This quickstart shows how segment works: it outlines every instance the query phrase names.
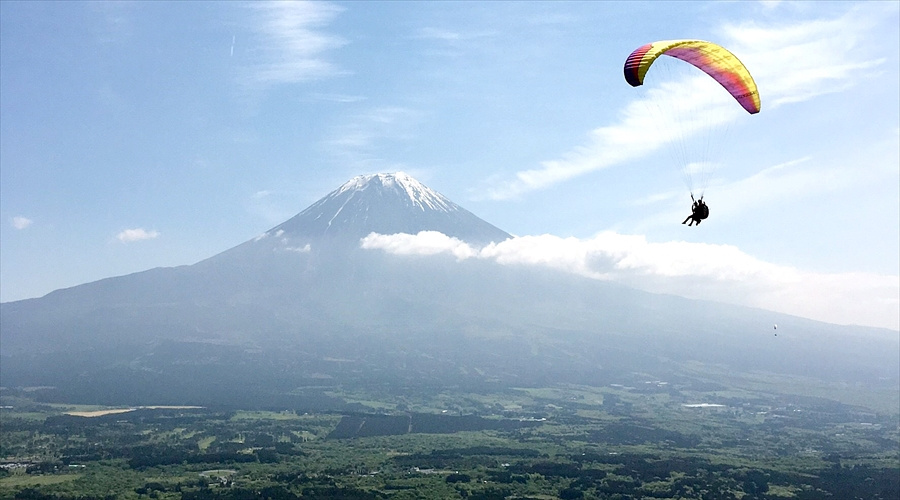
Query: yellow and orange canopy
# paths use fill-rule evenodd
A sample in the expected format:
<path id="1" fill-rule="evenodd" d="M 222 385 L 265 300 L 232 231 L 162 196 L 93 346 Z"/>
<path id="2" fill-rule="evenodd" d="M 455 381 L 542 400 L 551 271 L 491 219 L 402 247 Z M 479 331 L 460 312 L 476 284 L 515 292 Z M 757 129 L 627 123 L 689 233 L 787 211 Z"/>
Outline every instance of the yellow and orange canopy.
<path id="1" fill-rule="evenodd" d="M 751 74 L 740 60 L 725 48 L 713 43 L 700 40 L 670 40 L 654 42 L 644 45 L 632 52 L 625 62 L 624 73 L 626 81 L 634 87 L 642 85 L 645 76 L 651 66 L 660 56 L 665 55 L 688 62 L 706 73 L 717 81 L 738 101 L 745 110 L 752 114 L 759 113 L 761 104 L 757 87 Z"/>

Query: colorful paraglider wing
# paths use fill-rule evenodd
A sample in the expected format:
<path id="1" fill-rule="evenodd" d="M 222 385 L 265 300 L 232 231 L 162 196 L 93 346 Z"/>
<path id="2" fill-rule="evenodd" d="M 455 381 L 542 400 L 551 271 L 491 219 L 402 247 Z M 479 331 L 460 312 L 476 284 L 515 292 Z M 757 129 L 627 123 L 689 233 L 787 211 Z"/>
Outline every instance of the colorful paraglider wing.
<path id="1" fill-rule="evenodd" d="M 666 55 L 688 62 L 708 74 L 724 87 L 742 106 L 745 110 L 752 114 L 759 113 L 761 105 L 757 87 L 750 73 L 740 60 L 726 49 L 716 44 L 699 40 L 672 40 L 655 42 L 641 46 L 629 55 L 625 62 L 624 73 L 626 81 L 634 87 L 642 85 L 645 76 L 650 67 L 659 56 Z"/>

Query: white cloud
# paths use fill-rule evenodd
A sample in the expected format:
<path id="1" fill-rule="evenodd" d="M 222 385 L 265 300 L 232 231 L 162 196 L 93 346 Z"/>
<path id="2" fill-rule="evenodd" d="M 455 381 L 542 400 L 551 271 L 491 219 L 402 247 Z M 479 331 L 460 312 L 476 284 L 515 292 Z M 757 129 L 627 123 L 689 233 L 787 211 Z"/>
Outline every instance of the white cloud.
<path id="1" fill-rule="evenodd" d="M 303 1 L 292 2 L 286 1 L 253 3 L 249 4 L 254 10 L 257 31 L 261 36 L 262 49 L 257 62 L 252 69 L 251 82 L 265 85 L 304 82 L 333 76 L 343 73 L 337 66 L 325 58 L 326 52 L 344 46 L 347 42 L 340 37 L 327 33 L 324 29 L 344 8 L 325 2 Z"/>
<path id="2" fill-rule="evenodd" d="M 436 231 L 422 231 L 415 235 L 402 233 L 391 235 L 386 235 L 371 233 L 361 240 L 361 247 L 365 249 L 381 249 L 389 253 L 400 255 L 433 255 L 443 253 L 449 253 L 460 259 L 468 258 L 477 256 L 477 251 L 464 242 L 456 238 L 450 237 Z"/>
<path id="3" fill-rule="evenodd" d="M 12 224 L 15 229 L 22 230 L 28 227 L 34 223 L 31 219 L 21 216 L 16 216 L 12 218 Z"/>
<path id="4" fill-rule="evenodd" d="M 311 251 L 311 245 L 308 243 L 301 247 L 286 246 L 283 250 L 296 253 L 310 253 Z"/>
<path id="5" fill-rule="evenodd" d="M 815 273 L 762 261 L 732 246 L 677 241 L 653 243 L 640 236 L 603 232 L 590 239 L 565 238 L 549 235 L 517 237 L 479 249 L 453 238 L 430 230 L 417 235 L 401 234 L 389 235 L 371 234 L 362 240 L 361 247 L 401 255 L 452 254 L 458 259 L 475 258 L 491 260 L 503 265 L 542 266 L 595 279 L 615 281 L 643 290 L 755 307 L 840 324 L 856 324 L 900 329 L 900 277 L 862 273 L 845 273 L 833 274 Z"/>
<path id="6" fill-rule="evenodd" d="M 481 188 L 489 199 L 508 199 L 589 173 L 647 156 L 663 146 L 672 143 L 687 147 L 691 138 L 700 131 L 722 127 L 746 115 L 712 79 L 705 76 L 682 76 L 677 70 L 667 79 L 650 84 L 650 79 L 659 64 L 668 64 L 664 57 L 658 61 L 648 74 L 648 84 L 635 91 L 637 98 L 622 108 L 615 123 L 594 129 L 583 144 L 574 148 L 557 159 L 541 162 L 540 166 L 515 172 L 512 179 L 491 179 Z M 723 27 L 720 43 L 730 48 L 751 70 L 760 89 L 763 112 L 786 104 L 804 101 L 823 94 L 843 91 L 865 79 L 866 72 L 860 70 L 877 68 L 885 60 L 867 55 L 868 44 L 875 42 L 866 39 L 871 19 L 853 10 L 837 19 L 812 21 L 780 26 L 761 26 L 754 24 L 730 25 Z"/>
<path id="7" fill-rule="evenodd" d="M 134 229 L 127 229 L 120 232 L 116 237 L 121 243 L 127 243 L 157 238 L 160 234 L 154 230 L 148 231 L 142 228 L 136 228 Z"/>

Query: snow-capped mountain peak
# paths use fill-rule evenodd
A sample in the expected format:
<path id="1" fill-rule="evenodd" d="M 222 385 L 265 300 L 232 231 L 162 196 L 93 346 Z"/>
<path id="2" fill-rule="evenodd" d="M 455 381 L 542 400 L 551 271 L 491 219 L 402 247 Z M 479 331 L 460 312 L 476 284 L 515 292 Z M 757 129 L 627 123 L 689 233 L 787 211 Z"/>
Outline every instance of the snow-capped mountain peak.
<path id="1" fill-rule="evenodd" d="M 424 185 L 405 172 L 362 175 L 354 177 L 289 220 L 266 232 L 261 238 L 274 237 L 293 248 L 303 248 L 314 239 L 323 237 L 344 239 L 354 243 L 372 232 L 384 234 L 408 233 L 415 234 L 424 230 L 438 231 L 471 243 L 499 242 L 509 237 L 507 233 L 482 220 L 439 193 Z"/>
<path id="2" fill-rule="evenodd" d="M 423 210 L 428 209 L 449 212 L 460 210 L 457 205 L 439 193 L 429 188 L 404 172 L 382 173 L 356 176 L 344 184 L 332 194 L 336 196 L 349 191 L 362 191 L 373 187 L 385 189 L 392 189 L 405 194 L 413 205 Z"/>

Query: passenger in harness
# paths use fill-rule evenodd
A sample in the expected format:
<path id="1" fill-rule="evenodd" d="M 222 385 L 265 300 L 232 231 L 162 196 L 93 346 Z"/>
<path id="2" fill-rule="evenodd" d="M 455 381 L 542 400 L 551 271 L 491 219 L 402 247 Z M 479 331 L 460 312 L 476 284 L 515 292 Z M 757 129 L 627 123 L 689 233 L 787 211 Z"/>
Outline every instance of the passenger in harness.
<path id="1" fill-rule="evenodd" d="M 699 225 L 701 221 L 709 216 L 709 209 L 703 200 L 703 196 L 698 200 L 694 200 L 693 194 L 690 194 L 693 202 L 692 209 L 692 214 L 687 217 L 682 223 L 691 226 L 695 223 Z M 691 223 L 688 223 L 689 219 Z"/>

